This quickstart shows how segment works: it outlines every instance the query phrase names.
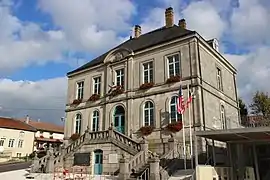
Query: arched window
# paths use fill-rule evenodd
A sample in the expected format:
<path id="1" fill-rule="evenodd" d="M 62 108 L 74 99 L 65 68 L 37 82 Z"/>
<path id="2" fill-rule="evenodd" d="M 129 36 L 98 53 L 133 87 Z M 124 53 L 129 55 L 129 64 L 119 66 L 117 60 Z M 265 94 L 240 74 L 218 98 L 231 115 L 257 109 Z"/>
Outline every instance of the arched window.
<path id="1" fill-rule="evenodd" d="M 92 131 L 98 131 L 99 129 L 99 111 L 95 110 L 93 113 L 92 118 Z"/>
<path id="2" fill-rule="evenodd" d="M 76 114 L 75 121 L 75 133 L 81 134 L 79 133 L 81 133 L 81 129 L 82 115 L 80 114 Z"/>
<path id="3" fill-rule="evenodd" d="M 173 123 L 179 121 L 183 120 L 182 119 L 182 115 L 177 112 L 177 101 L 178 97 L 177 96 L 173 96 L 171 99 L 170 104 L 170 122 L 168 123 Z"/>
<path id="4" fill-rule="evenodd" d="M 144 113 L 144 126 L 154 126 L 154 106 L 152 102 L 151 101 L 147 101 L 144 105 L 144 109 L 143 107 Z"/>

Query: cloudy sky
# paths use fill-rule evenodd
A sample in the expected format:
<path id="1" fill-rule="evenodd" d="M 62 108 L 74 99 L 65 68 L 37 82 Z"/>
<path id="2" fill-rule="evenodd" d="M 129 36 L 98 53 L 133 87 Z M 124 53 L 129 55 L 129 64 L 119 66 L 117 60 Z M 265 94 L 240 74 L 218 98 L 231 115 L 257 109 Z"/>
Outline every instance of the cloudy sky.
<path id="1" fill-rule="evenodd" d="M 238 68 L 238 91 L 247 103 L 256 89 L 269 91 L 270 84 L 266 82 L 270 79 L 270 32 L 270 0 L 264 0 L 153 0 L 149 1 L 143 0 L 115 0 L 111 1 L 105 0 L 0 0 L 0 116 L 22 117 L 28 115 L 33 118 L 59 123 L 64 114 L 66 95 L 67 81 L 65 76 L 67 72 L 79 66 L 124 40 L 130 35 L 132 28 L 135 24 L 141 24 L 143 33 L 164 25 L 164 9 L 172 5 L 175 11 L 175 21 L 181 18 L 185 18 L 189 29 L 198 31 L 204 38 L 219 38 L 222 53 Z"/>

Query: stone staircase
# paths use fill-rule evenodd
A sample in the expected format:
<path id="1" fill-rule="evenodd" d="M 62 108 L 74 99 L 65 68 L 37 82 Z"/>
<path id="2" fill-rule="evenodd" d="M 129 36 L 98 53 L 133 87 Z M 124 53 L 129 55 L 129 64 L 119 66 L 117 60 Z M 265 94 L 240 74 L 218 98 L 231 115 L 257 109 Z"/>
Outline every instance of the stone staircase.
<path id="1" fill-rule="evenodd" d="M 177 161 L 174 160 L 179 156 L 176 149 L 175 141 L 169 141 L 169 151 L 160 157 L 148 150 L 148 143 L 144 138 L 140 143 L 123 134 L 119 132 L 114 130 L 113 128 L 109 128 L 108 130 L 95 132 L 90 132 L 88 128 L 78 139 L 67 146 L 63 148 L 56 152 L 50 147 L 48 151 L 47 150 L 47 155 L 39 159 L 35 156 L 32 167 L 31 168 L 31 172 L 42 172 L 51 173 L 54 171 L 54 167 L 59 165 L 63 165 L 66 158 L 70 156 L 84 145 L 92 144 L 111 143 L 123 150 L 131 155 L 131 158 L 128 159 L 124 156 L 120 158 L 119 165 L 120 168 L 115 172 L 115 175 L 118 175 L 119 179 L 126 179 L 131 178 L 131 173 L 135 170 L 135 176 L 133 175 L 134 178 L 139 179 L 149 179 L 153 174 L 153 172 L 150 173 L 150 169 L 156 166 L 158 167 L 155 177 L 160 177 L 161 180 L 168 180 L 171 174 L 176 171 L 177 167 Z M 154 166 L 153 163 L 157 163 Z"/>

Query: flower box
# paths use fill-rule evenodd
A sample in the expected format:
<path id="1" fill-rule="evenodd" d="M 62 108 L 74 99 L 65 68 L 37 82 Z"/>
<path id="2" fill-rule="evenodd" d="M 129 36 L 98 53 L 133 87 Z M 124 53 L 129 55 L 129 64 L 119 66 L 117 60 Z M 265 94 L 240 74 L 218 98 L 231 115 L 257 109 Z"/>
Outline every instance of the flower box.
<path id="1" fill-rule="evenodd" d="M 95 94 L 91 95 L 89 99 L 87 100 L 89 101 L 93 101 L 91 102 L 96 101 L 100 99 L 100 95 L 98 94 Z"/>
<path id="2" fill-rule="evenodd" d="M 173 133 L 179 132 L 181 129 L 182 131 L 183 125 L 181 121 L 173 123 L 167 125 L 168 132 L 169 131 Z"/>
<path id="3" fill-rule="evenodd" d="M 83 101 L 80 99 L 75 99 L 74 101 L 73 99 L 72 105 L 78 105 Z"/>
<path id="4" fill-rule="evenodd" d="M 70 138 L 72 141 L 75 141 L 81 136 L 77 133 L 73 133 L 75 134 L 72 134 Z"/>
<path id="5" fill-rule="evenodd" d="M 141 85 L 139 89 L 142 90 L 144 90 L 152 88 L 154 85 L 154 83 L 152 82 L 148 83 L 145 83 Z"/>
<path id="6" fill-rule="evenodd" d="M 153 131 L 154 129 L 154 127 L 152 126 L 144 126 L 139 129 L 139 130 L 141 134 L 141 135 L 146 136 L 150 135 Z"/>
<path id="7" fill-rule="evenodd" d="M 40 138 L 44 138 L 44 136 L 42 135 L 40 135 Z"/>
<path id="8" fill-rule="evenodd" d="M 177 76 L 170 76 L 167 80 L 166 82 L 167 84 L 172 83 L 179 82 L 181 79 L 179 75 L 175 75 Z"/>
<path id="9" fill-rule="evenodd" d="M 110 96 L 115 96 L 123 93 L 124 91 L 123 87 L 122 86 L 118 86 L 114 89 L 116 90 L 113 90 L 110 94 Z"/>

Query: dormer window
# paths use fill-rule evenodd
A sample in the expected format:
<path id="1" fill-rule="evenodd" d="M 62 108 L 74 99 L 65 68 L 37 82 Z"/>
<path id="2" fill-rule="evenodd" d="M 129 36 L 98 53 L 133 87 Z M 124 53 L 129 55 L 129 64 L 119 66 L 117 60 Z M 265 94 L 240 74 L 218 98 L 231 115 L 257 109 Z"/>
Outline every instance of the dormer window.
<path id="1" fill-rule="evenodd" d="M 213 48 L 217 51 L 219 51 L 219 45 L 217 39 L 214 39 L 213 42 L 212 47 L 213 45 Z"/>

